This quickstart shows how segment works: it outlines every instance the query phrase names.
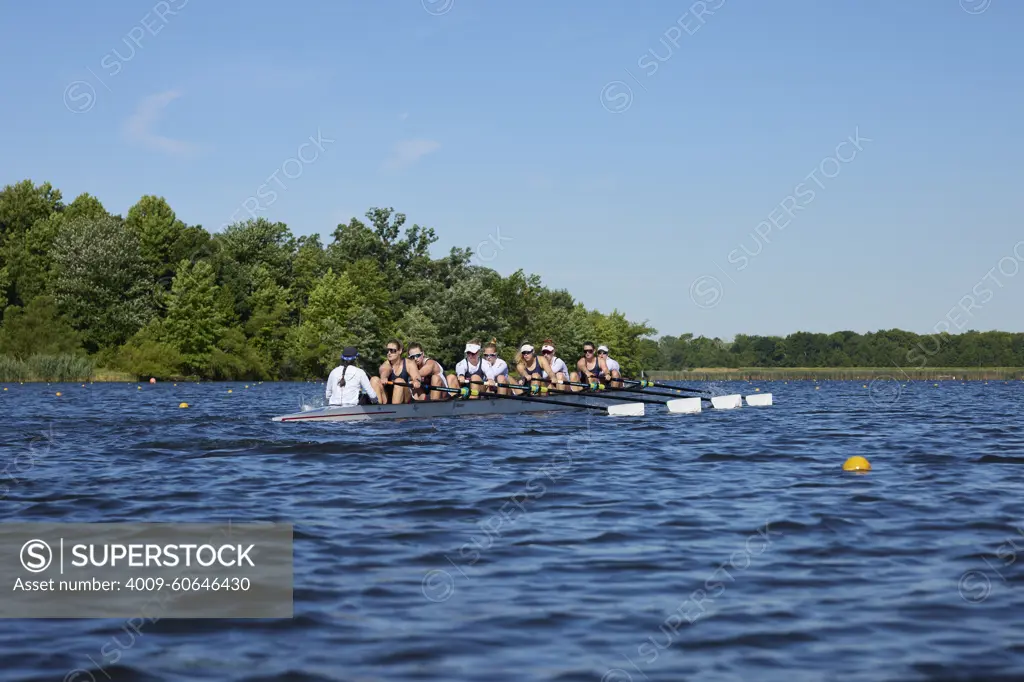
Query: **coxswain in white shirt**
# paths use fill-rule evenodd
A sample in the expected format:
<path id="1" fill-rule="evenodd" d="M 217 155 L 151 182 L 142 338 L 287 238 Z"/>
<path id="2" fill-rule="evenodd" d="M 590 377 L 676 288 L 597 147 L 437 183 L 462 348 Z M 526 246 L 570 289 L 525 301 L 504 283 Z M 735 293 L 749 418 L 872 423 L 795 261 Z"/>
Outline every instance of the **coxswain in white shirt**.
<path id="1" fill-rule="evenodd" d="M 451 388 L 466 387 L 473 391 L 482 392 L 487 379 L 483 367 L 483 362 L 480 356 L 481 344 L 480 339 L 472 339 L 466 344 L 464 352 L 465 357 L 457 363 L 453 374 L 448 376 L 448 383 Z M 470 398 L 478 397 L 471 394 Z"/>
<path id="2" fill-rule="evenodd" d="M 509 389 L 505 386 L 509 384 L 509 370 L 507 362 L 498 356 L 496 339 L 493 339 L 483 347 L 483 360 L 482 365 L 486 379 L 485 391 L 494 392 L 500 395 L 506 395 Z"/>
<path id="3" fill-rule="evenodd" d="M 620 388 L 623 386 L 622 381 L 615 381 L 622 377 L 619 363 L 610 357 L 608 345 L 601 345 L 597 347 L 597 353 L 598 361 L 602 363 L 605 370 L 608 383 L 611 387 Z"/>
<path id="4" fill-rule="evenodd" d="M 341 357 L 341 365 L 333 369 L 328 378 L 326 388 L 326 400 L 328 405 L 347 407 L 369 404 L 378 404 L 381 392 L 378 381 L 376 386 L 364 370 L 353 364 L 358 356 L 357 348 L 349 346 L 343 349 Z"/>
<path id="5" fill-rule="evenodd" d="M 418 371 L 423 386 L 413 391 L 413 400 L 425 400 L 427 396 L 426 386 L 447 388 L 448 386 L 444 373 L 443 367 L 434 359 L 427 357 L 420 343 L 411 343 L 407 350 L 407 358 L 414 362 Z M 443 400 L 451 397 L 448 392 L 437 390 L 431 390 L 428 397 L 432 401 Z"/>
<path id="6" fill-rule="evenodd" d="M 402 356 L 403 344 L 396 339 L 392 339 L 387 342 L 385 350 L 388 359 L 379 367 L 380 381 L 383 387 L 382 403 L 400 404 L 412 402 L 412 391 L 421 387 L 419 372 L 414 362 L 410 362 Z"/>

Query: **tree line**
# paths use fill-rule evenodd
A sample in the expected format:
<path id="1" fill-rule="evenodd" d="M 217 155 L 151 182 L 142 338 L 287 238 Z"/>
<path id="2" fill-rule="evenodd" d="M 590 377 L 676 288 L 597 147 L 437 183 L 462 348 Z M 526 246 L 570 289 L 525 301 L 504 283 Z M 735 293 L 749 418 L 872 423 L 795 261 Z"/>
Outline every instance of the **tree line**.
<path id="1" fill-rule="evenodd" d="M 97 198 L 84 193 L 66 205 L 58 188 L 25 180 L 0 190 L 0 356 L 17 360 L 66 355 L 88 358 L 93 366 L 120 370 L 141 377 L 195 377 L 209 379 L 300 379 L 326 376 L 347 344 L 360 348 L 366 368 L 379 366 L 388 338 L 419 343 L 446 367 L 458 360 L 468 338 L 499 339 L 501 355 L 510 361 L 521 343 L 553 337 L 568 358 L 587 340 L 611 345 L 627 372 L 639 371 L 639 343 L 655 330 L 616 311 L 607 314 L 587 308 L 568 292 L 546 288 L 538 276 L 518 271 L 506 277 L 475 262 L 470 248 L 453 248 L 441 258 L 432 258 L 429 249 L 438 239 L 433 228 L 406 225 L 406 216 L 389 208 L 370 208 L 363 221 L 355 218 L 336 227 L 327 245 L 316 235 L 295 237 L 284 223 L 258 218 L 237 222 L 216 233 L 180 221 L 164 197 L 145 195 L 122 216 L 109 213 Z"/>
<path id="2" fill-rule="evenodd" d="M 615 310 L 608 314 L 589 309 L 567 291 L 544 287 L 539 276 L 518 271 L 506 277 L 475 262 L 470 248 L 455 248 L 437 259 L 429 251 L 438 238 L 433 228 L 406 225 L 406 216 L 389 208 L 370 208 L 364 218 L 337 225 L 327 245 L 316 235 L 295 237 L 285 224 L 258 218 L 237 222 L 216 233 L 182 222 L 162 196 L 145 195 L 122 216 L 109 213 L 97 198 L 85 193 L 66 205 L 58 188 L 25 180 L 0 190 L 0 362 L 30 362 L 36 367 L 104 367 L 141 377 L 225 379 L 300 379 L 324 377 L 337 362 L 341 347 L 357 345 L 369 370 L 380 364 L 387 339 L 418 342 L 447 368 L 458 360 L 469 338 L 498 339 L 500 355 L 510 362 L 521 342 L 554 338 L 563 357 L 572 363 L 584 341 L 608 344 L 628 376 L 643 370 L 681 370 L 710 367 L 1024 367 L 1024 334 L 970 331 L 963 334 L 920 335 L 895 329 L 863 334 L 847 331 L 825 334 L 798 332 L 785 337 L 740 335 L 730 342 L 688 334 L 653 338 L 656 330 Z"/>
<path id="3" fill-rule="evenodd" d="M 730 342 L 687 334 L 680 336 L 662 336 L 659 340 L 643 339 L 640 344 L 641 362 L 648 369 L 671 370 L 724 367 L 728 368 L 761 367 L 767 368 L 880 367 L 913 369 L 948 367 L 1024 367 L 1024 334 L 997 331 L 981 332 L 972 330 L 961 334 L 942 333 L 923 335 L 896 329 L 861 334 L 851 331 L 820 333 L 796 332 L 785 337 L 773 336 L 738 335 Z"/>

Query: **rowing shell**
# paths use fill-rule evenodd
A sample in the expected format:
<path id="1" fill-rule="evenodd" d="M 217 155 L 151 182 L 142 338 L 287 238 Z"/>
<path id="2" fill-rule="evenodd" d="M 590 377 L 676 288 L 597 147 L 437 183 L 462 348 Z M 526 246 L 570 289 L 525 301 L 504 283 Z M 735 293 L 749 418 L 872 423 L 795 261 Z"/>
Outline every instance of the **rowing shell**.
<path id="1" fill-rule="evenodd" d="M 483 397 L 478 399 L 466 400 L 422 401 L 402 404 L 374 405 L 361 405 L 348 407 L 332 406 L 279 416 L 271 418 L 276 422 L 341 422 L 493 415 L 572 410 L 579 409 L 571 405 L 559 405 L 522 399 Z M 685 398 L 670 401 L 666 404 L 670 412 L 701 412 L 700 398 Z M 558 402 L 578 405 L 605 406 L 609 404 L 588 396 L 568 395 L 558 395 Z M 621 399 L 622 403 L 643 408 L 643 403 L 630 403 L 630 400 L 644 393 L 633 391 L 604 391 L 602 395 Z M 720 409 L 731 409 L 741 406 L 740 395 L 712 398 L 713 407 Z M 748 405 L 771 405 L 771 393 L 757 396 L 747 396 Z M 644 414 L 624 411 L 619 414 Z"/>

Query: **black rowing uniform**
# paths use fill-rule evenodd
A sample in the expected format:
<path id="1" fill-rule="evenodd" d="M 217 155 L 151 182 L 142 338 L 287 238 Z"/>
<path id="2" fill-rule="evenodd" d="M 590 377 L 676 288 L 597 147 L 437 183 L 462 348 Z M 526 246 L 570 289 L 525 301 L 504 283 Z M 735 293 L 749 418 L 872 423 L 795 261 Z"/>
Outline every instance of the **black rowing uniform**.
<path id="1" fill-rule="evenodd" d="M 457 364 L 456 370 L 464 366 L 464 373 L 458 375 L 467 379 L 470 383 L 470 388 L 478 391 L 482 389 L 482 384 L 488 380 L 483 368 L 483 361 L 482 358 L 475 369 L 470 365 L 468 360 L 464 360 Z"/>
<path id="2" fill-rule="evenodd" d="M 392 399 L 393 389 L 394 388 L 393 383 L 398 378 L 404 380 L 405 384 L 411 388 L 411 380 L 406 365 L 406 360 L 402 359 L 402 368 L 398 375 L 395 374 L 393 366 L 392 366 L 387 380 L 392 383 L 386 386 L 385 387 L 389 401 Z"/>
<path id="3" fill-rule="evenodd" d="M 544 379 L 544 370 L 540 365 L 538 360 L 535 356 L 533 363 L 533 367 L 525 366 L 526 372 L 528 376 L 528 380 L 539 379 Z"/>
<path id="4" fill-rule="evenodd" d="M 601 367 L 599 361 L 595 358 L 593 367 L 588 367 L 584 358 L 584 373 L 585 375 L 583 379 L 586 382 L 592 376 L 596 381 L 601 382 L 604 378 L 604 372 Z"/>

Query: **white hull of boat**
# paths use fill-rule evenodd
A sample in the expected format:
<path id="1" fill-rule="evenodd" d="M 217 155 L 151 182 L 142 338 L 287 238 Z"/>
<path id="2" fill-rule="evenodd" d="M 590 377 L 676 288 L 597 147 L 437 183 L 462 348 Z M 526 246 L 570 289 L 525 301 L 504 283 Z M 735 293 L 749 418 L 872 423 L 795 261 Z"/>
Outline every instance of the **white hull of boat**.
<path id="1" fill-rule="evenodd" d="M 576 410 L 580 408 L 549 403 L 506 398 L 480 398 L 468 400 L 425 401 L 395 405 L 364 405 L 349 407 L 327 407 L 274 417 L 274 422 L 300 422 L 359 421 L 397 419 L 433 418 L 479 415 L 511 414 L 546 411 Z M 559 402 L 607 407 L 621 403 L 584 396 L 559 395 L 548 398 Z M 603 395 L 621 396 L 621 402 L 626 403 L 641 394 L 634 392 L 620 392 L 606 391 Z"/>
<path id="2" fill-rule="evenodd" d="M 589 405 L 612 409 L 613 414 L 642 416 L 644 404 L 633 402 L 639 397 L 651 398 L 656 396 L 638 391 L 604 391 L 602 395 L 616 398 L 610 400 L 581 395 L 567 395 L 549 396 L 543 399 L 572 404 L 564 405 L 521 399 L 485 397 L 468 400 L 425 401 L 395 405 L 364 405 L 349 407 L 327 407 L 274 417 L 274 422 L 340 422 L 403 419 L 443 418 L 447 417 L 497 415 L 568 410 L 580 410 L 576 405 Z M 670 413 L 698 413 L 702 411 L 700 396 L 666 401 L 665 405 Z M 733 409 L 741 407 L 743 398 L 739 395 L 711 397 L 713 409 Z M 768 406 L 772 404 L 772 395 L 768 393 L 747 396 L 747 404 L 751 406 Z"/>

